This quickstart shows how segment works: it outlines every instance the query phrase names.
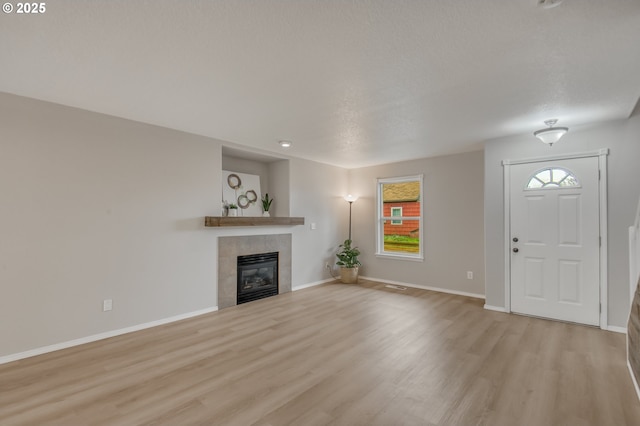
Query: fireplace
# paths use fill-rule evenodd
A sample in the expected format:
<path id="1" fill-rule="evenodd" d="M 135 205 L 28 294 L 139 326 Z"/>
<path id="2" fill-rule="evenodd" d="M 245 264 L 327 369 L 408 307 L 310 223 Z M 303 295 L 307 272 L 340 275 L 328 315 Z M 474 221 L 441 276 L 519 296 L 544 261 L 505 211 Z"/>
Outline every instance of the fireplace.
<path id="1" fill-rule="evenodd" d="M 238 257 L 256 254 L 278 252 L 278 294 L 291 292 L 292 288 L 291 274 L 292 270 L 292 234 L 266 234 L 264 235 L 224 236 L 218 236 L 218 271 L 217 290 L 218 308 L 223 309 L 238 305 Z"/>
<path id="2" fill-rule="evenodd" d="M 237 256 L 237 304 L 240 304 L 272 296 L 277 295 L 279 291 L 278 280 L 278 266 L 279 252 L 277 252 Z"/>

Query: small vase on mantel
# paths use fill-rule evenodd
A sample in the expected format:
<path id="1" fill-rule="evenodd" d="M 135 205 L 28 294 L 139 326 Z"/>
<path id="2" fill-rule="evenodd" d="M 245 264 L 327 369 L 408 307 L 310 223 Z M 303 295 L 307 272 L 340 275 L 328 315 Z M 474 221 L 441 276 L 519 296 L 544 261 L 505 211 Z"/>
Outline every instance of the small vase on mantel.
<path id="1" fill-rule="evenodd" d="M 264 211 L 262 216 L 265 217 L 270 217 L 270 215 L 269 211 Z"/>

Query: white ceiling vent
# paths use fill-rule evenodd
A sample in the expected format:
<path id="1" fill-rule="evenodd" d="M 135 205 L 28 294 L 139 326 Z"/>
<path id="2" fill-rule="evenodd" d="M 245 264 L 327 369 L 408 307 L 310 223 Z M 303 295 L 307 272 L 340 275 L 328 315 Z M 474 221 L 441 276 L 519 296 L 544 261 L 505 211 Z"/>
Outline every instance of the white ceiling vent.
<path id="1" fill-rule="evenodd" d="M 547 9 L 555 7 L 559 5 L 564 1 L 562 0 L 538 0 L 538 6 L 543 7 L 541 8 Z"/>

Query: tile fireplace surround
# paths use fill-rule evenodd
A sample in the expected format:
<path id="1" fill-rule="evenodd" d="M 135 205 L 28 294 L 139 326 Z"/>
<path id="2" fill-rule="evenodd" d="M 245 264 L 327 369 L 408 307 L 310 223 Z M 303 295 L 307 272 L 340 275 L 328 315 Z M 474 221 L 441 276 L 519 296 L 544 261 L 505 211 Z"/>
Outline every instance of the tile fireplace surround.
<path id="1" fill-rule="evenodd" d="M 278 273 L 279 285 L 279 294 L 290 292 L 292 287 L 291 276 L 291 234 L 276 234 L 272 235 L 263 235 L 218 237 L 218 309 L 237 305 L 237 257 L 247 255 L 272 252 L 279 252 L 279 269 Z"/>

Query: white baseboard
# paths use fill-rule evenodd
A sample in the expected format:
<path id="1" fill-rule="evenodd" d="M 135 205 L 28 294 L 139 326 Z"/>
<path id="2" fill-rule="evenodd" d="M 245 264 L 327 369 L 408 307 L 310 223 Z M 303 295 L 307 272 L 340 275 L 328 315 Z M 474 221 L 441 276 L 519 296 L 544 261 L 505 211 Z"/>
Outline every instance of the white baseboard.
<path id="1" fill-rule="evenodd" d="M 360 278 L 373 281 L 384 283 L 397 285 L 427 290 L 457 295 L 475 298 L 481 299 L 485 299 L 485 295 L 465 292 L 454 290 L 428 286 L 420 285 L 411 283 L 407 283 L 396 281 L 382 279 L 370 277 L 361 276 Z"/>
<path id="2" fill-rule="evenodd" d="M 611 326 L 607 326 L 602 328 L 605 329 L 603 330 L 614 332 L 625 334 L 627 333 L 627 329 L 625 327 Z M 485 304 L 483 309 L 494 311 L 506 313 L 509 312 L 503 307 L 501 307 L 493 306 Z"/>
<path id="3" fill-rule="evenodd" d="M 508 311 L 503 307 L 494 306 L 485 304 L 484 307 L 484 309 L 498 312 L 507 313 Z"/>
<path id="4" fill-rule="evenodd" d="M 335 279 L 334 278 L 330 278 L 328 279 L 300 285 L 292 288 L 292 291 L 295 291 L 315 286 L 335 281 Z"/>
<path id="5" fill-rule="evenodd" d="M 5 356 L 0 357 L 0 364 L 3 364 L 43 354 L 84 344 L 117 336 L 157 326 L 190 318 L 217 311 L 218 306 L 191 312 L 171 317 L 125 328 L 97 334 L 65 342 L 55 344 Z"/>
<path id="6" fill-rule="evenodd" d="M 629 370 L 630 375 L 638 398 L 640 401 L 640 387 L 636 379 L 629 361 L 627 361 L 627 366 Z"/>
<path id="7" fill-rule="evenodd" d="M 625 334 L 627 334 L 627 330 L 626 327 L 610 326 L 610 325 L 606 327 L 607 332 L 608 331 L 615 332 Z"/>

